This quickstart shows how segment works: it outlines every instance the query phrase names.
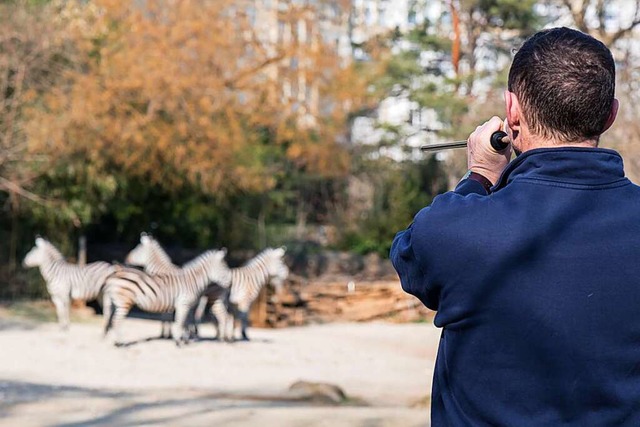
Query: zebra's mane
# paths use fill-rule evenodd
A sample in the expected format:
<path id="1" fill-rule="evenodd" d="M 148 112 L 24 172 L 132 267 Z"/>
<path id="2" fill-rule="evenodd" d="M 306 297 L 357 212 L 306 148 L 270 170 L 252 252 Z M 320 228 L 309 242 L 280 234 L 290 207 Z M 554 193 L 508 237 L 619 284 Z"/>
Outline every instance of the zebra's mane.
<path id="1" fill-rule="evenodd" d="M 266 248 L 244 264 L 243 267 L 254 267 L 259 264 L 267 264 L 272 262 L 281 261 L 280 257 L 276 255 L 276 249 L 272 248 Z"/>
<path id="2" fill-rule="evenodd" d="M 173 269 L 179 269 L 180 267 L 174 264 L 169 256 L 164 249 L 156 239 L 150 239 L 151 261 L 160 266 Z"/>
<path id="3" fill-rule="evenodd" d="M 208 250 L 203 253 L 197 257 L 187 263 L 182 267 L 182 271 L 190 273 L 198 271 L 202 269 L 208 269 L 214 259 L 219 251 L 220 250 Z M 221 265 L 226 266 L 224 259 L 221 260 Z"/>
<path id="4" fill-rule="evenodd" d="M 64 260 L 65 258 L 63 254 L 50 242 L 44 238 L 40 238 L 42 243 L 39 247 L 44 250 L 46 255 L 51 261 L 55 261 Z"/>

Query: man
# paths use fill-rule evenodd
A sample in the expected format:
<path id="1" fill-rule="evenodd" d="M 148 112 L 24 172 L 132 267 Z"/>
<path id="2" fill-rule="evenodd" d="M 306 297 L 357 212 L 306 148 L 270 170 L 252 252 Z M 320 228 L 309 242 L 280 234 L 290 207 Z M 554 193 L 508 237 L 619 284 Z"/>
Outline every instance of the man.
<path id="1" fill-rule="evenodd" d="M 603 44 L 589 36 L 564 27 L 539 32 L 525 42 L 514 58 L 505 95 L 507 131 L 517 156 L 510 164 L 511 148 L 499 153 L 490 149 L 490 134 L 502 128 L 502 120 L 495 117 L 473 131 L 468 140 L 469 175 L 453 191 L 441 195 L 417 214 L 411 226 L 396 236 L 390 254 L 404 290 L 418 297 L 428 307 L 436 311 L 435 324 L 443 329 L 435 368 L 432 398 L 432 425 L 475 426 L 640 426 L 640 188 L 625 179 L 621 157 L 615 151 L 597 148 L 600 135 L 613 124 L 619 104 L 614 98 L 615 69 L 611 53 Z"/>

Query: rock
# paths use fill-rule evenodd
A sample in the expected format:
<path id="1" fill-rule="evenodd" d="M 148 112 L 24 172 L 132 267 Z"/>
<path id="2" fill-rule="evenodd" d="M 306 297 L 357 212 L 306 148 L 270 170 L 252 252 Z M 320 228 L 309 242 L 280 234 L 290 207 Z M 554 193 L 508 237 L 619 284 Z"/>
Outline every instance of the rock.
<path id="1" fill-rule="evenodd" d="M 333 384 L 304 381 L 297 381 L 289 387 L 289 395 L 296 400 L 303 400 L 322 403 L 340 404 L 347 401 L 347 397 L 344 391 L 339 387 Z"/>
<path id="2" fill-rule="evenodd" d="M 393 279 L 397 277 L 397 274 L 390 260 L 381 258 L 378 254 L 372 253 L 363 257 L 363 268 L 357 275 L 363 280 L 376 280 Z"/>

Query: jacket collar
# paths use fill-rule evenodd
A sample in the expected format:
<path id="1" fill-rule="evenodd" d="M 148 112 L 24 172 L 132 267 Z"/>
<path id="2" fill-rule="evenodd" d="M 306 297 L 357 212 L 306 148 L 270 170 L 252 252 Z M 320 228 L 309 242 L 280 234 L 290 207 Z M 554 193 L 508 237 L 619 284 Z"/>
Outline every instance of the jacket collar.
<path id="1" fill-rule="evenodd" d="M 522 154 L 515 159 L 506 167 L 496 185 L 492 188 L 492 192 L 498 191 L 514 180 L 521 178 L 537 179 L 571 184 L 592 185 L 601 185 L 608 184 L 624 179 L 623 160 L 618 153 L 610 149 L 575 147 L 562 147 L 558 148 L 542 148 L 530 150 Z"/>

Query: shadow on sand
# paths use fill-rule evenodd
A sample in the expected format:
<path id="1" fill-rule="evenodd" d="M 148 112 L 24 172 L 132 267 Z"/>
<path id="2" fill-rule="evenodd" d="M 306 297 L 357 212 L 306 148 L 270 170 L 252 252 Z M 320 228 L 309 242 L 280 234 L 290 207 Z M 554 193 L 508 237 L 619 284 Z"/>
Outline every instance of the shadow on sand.
<path id="1" fill-rule="evenodd" d="M 167 425 L 189 425 L 192 421 L 199 425 L 202 421 L 213 417 L 230 421 L 241 421 L 246 416 L 241 414 L 253 414 L 261 409 L 274 408 L 317 407 L 327 406 L 312 403 L 291 397 L 285 394 L 272 396 L 256 395 L 234 395 L 222 393 L 210 393 L 185 389 L 128 392 L 110 391 L 88 388 L 15 381 L 0 380 L 0 420 L 9 420 L 19 417 L 22 411 L 28 412 L 29 421 L 37 420 L 35 424 L 51 427 Z"/>
<path id="2" fill-rule="evenodd" d="M 273 340 L 264 338 L 247 340 L 237 340 L 232 342 L 220 341 L 215 337 L 200 337 L 193 339 L 186 343 L 180 344 L 181 347 L 185 347 L 197 345 L 201 343 L 214 342 L 218 342 L 229 345 L 244 345 L 254 343 L 266 343 L 268 344 L 273 343 Z M 173 342 L 172 338 L 156 336 L 154 337 L 148 337 L 122 343 L 115 345 L 119 348 L 127 348 L 154 341 L 164 341 Z"/>

